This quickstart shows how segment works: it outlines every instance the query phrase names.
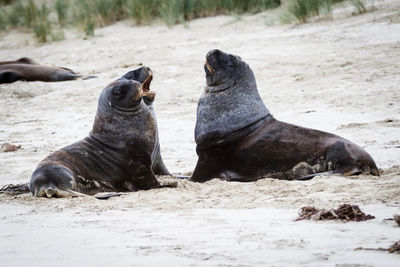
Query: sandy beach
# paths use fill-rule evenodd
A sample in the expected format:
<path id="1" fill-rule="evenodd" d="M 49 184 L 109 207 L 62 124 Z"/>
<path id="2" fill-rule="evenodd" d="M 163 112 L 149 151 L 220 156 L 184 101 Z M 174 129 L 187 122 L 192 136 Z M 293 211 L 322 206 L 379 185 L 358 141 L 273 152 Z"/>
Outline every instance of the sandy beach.
<path id="1" fill-rule="evenodd" d="M 281 25 L 273 22 L 279 9 L 239 17 L 221 16 L 199 19 L 169 28 L 160 22 L 147 26 L 137 26 L 129 20 L 96 30 L 94 37 L 86 38 L 74 29 L 66 29 L 66 40 L 38 45 L 31 34 L 13 30 L 0 33 L 0 61 L 29 57 L 45 65 L 68 67 L 81 74 L 98 76 L 93 79 L 52 83 L 38 82 L 18 82 L 0 85 L 0 145 L 6 142 L 23 147 L 15 152 L 0 152 L 0 185 L 28 182 L 35 167 L 48 154 L 85 137 L 91 130 L 101 89 L 130 70 L 146 65 L 153 70 L 152 90 L 157 92 L 155 103 L 163 159 L 169 170 L 176 175 L 191 175 L 197 160 L 194 137 L 197 102 L 205 85 L 204 60 L 207 51 L 216 48 L 239 56 L 250 65 L 255 75 L 260 94 L 266 106 L 278 120 L 334 133 L 350 140 L 364 148 L 375 159 L 382 176 L 319 176 L 309 181 L 287 181 L 268 179 L 247 183 L 228 182 L 215 179 L 203 184 L 177 179 L 178 187 L 134 192 L 106 200 L 100 200 L 90 197 L 55 199 L 35 198 L 28 194 L 16 195 L 0 194 L 0 266 L 9 266 L 198 266 L 400 266 L 400 254 L 356 248 L 387 248 L 400 239 L 400 227 L 391 218 L 400 211 L 400 2 L 396 0 L 365 1 L 369 12 L 355 16 L 353 6 L 346 2 L 333 10 L 332 19 L 316 19 L 303 25 Z M 332 209 L 344 203 L 358 205 L 365 213 L 375 215 L 375 219 L 363 222 L 321 221 L 295 221 L 302 206 Z M 160 181 L 175 179 L 171 177 L 159 177 Z"/>

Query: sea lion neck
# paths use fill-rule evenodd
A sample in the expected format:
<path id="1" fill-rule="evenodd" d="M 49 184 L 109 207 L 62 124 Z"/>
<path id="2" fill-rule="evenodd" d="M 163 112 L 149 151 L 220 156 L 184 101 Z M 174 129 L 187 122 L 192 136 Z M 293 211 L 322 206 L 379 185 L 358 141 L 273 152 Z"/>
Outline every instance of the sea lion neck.
<path id="1" fill-rule="evenodd" d="M 204 93 L 208 93 L 212 94 L 215 93 L 219 93 L 228 89 L 234 86 L 235 85 L 235 81 L 233 80 L 226 82 L 222 84 L 210 86 L 206 86 L 204 90 Z"/>
<path id="2" fill-rule="evenodd" d="M 216 93 L 209 93 L 205 90 L 199 100 L 197 110 L 197 114 L 195 130 L 195 140 L 198 145 L 206 143 L 229 136 L 233 133 L 245 128 L 268 116 L 270 112 L 265 106 L 258 92 L 254 74 L 248 66 L 244 63 L 241 77 L 235 80 L 232 86 L 226 89 Z"/>
<path id="3" fill-rule="evenodd" d="M 156 125 L 155 120 L 152 115 L 153 111 L 142 101 L 137 109 L 133 112 L 122 112 L 115 109 L 106 103 L 108 101 L 99 101 L 99 104 L 92 130 L 89 136 L 98 140 L 115 148 L 120 148 L 136 146 L 138 142 L 145 144 L 156 144 Z M 134 144 L 131 140 L 135 140 Z"/>

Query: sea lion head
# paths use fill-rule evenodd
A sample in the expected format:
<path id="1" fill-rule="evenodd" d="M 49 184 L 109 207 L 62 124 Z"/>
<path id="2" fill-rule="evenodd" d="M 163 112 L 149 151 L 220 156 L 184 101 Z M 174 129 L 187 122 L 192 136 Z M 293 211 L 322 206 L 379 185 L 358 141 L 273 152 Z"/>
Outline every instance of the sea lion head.
<path id="1" fill-rule="evenodd" d="M 248 64 L 238 56 L 228 54 L 216 49 L 207 52 L 204 68 L 206 75 L 206 86 L 198 102 L 195 132 L 195 140 L 197 145 L 206 146 L 211 146 L 217 144 L 224 144 L 237 139 L 258 127 L 263 119 L 270 115 L 269 111 L 265 106 L 259 94 L 254 74 Z"/>
<path id="2" fill-rule="evenodd" d="M 248 65 L 237 56 L 225 53 L 217 49 L 215 49 L 208 52 L 206 56 L 206 60 L 204 65 L 204 69 L 206 74 L 206 83 L 209 88 L 205 89 L 211 93 L 218 92 L 225 90 L 232 86 L 236 83 L 246 74 L 243 72 L 249 69 Z"/>
<path id="3" fill-rule="evenodd" d="M 155 96 L 155 92 L 150 90 L 150 85 L 153 77 L 151 69 L 147 67 L 143 66 L 143 67 L 130 71 L 123 75 L 122 77 L 108 85 L 103 91 L 101 98 L 107 99 L 109 105 L 117 110 L 122 111 L 133 111 L 138 108 L 142 98 L 146 105 L 150 105 L 153 103 Z"/>
<path id="4" fill-rule="evenodd" d="M 127 142 L 134 143 L 138 141 L 150 144 L 155 143 L 156 133 L 156 121 L 153 115 L 152 105 L 147 103 L 154 101 L 154 93 L 150 91 L 150 84 L 152 77 L 151 70 L 145 66 L 136 70 L 131 71 L 121 77 L 108 85 L 104 88 L 99 98 L 97 111 L 91 134 L 91 135 L 105 143 L 110 144 L 114 147 L 122 147 L 126 146 Z"/>
<path id="5" fill-rule="evenodd" d="M 119 111 L 126 112 L 135 111 L 139 107 L 143 97 L 143 92 L 141 88 L 142 87 L 140 83 L 136 81 L 130 80 L 125 79 L 124 77 L 113 82 L 106 87 L 103 91 L 101 97 L 103 100 L 107 100 L 110 107 Z"/>

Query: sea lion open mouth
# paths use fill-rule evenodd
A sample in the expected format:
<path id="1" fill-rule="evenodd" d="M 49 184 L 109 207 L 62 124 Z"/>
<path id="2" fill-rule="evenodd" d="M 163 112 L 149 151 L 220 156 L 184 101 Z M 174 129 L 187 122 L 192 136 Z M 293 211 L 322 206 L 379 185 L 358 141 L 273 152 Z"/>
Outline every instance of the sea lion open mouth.
<path id="1" fill-rule="evenodd" d="M 141 87 L 142 93 L 143 91 L 143 96 L 148 96 L 146 97 L 154 98 L 156 93 L 155 92 L 150 90 L 150 85 L 153 78 L 152 71 L 149 69 L 148 68 L 149 74 L 148 76 L 142 84 Z"/>

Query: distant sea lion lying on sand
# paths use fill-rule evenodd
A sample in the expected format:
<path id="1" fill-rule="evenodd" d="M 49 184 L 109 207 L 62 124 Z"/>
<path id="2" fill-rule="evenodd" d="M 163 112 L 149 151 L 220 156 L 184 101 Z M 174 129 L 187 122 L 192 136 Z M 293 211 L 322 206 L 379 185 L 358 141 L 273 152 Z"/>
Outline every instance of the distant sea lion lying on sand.
<path id="1" fill-rule="evenodd" d="M 82 76 L 77 74 L 71 70 L 66 68 L 58 67 L 53 67 L 41 65 L 37 64 L 36 62 L 29 58 L 21 58 L 15 61 L 8 61 L 0 62 L 0 83 L 11 83 L 19 80 L 30 81 L 41 81 L 50 82 L 72 80 L 82 78 Z M 90 76 L 85 78 L 90 78 L 94 76 Z"/>
<path id="2" fill-rule="evenodd" d="M 108 85 L 102 92 L 99 99 L 97 112 L 92 130 L 88 137 L 51 154 L 40 163 L 32 175 L 30 183 L 30 191 L 34 196 L 61 197 L 85 194 L 95 194 L 99 192 L 126 191 L 131 191 L 161 187 L 154 174 L 170 174 L 161 159 L 156 120 L 154 116 L 154 111 L 151 105 L 154 100 L 155 93 L 150 91 L 150 83 L 152 79 L 152 74 L 149 68 L 143 67 L 134 71 L 129 72 L 119 79 Z"/>
<path id="3" fill-rule="evenodd" d="M 207 85 L 198 103 L 195 131 L 196 150 L 199 158 L 190 181 L 203 182 L 216 177 L 237 181 L 251 181 L 266 177 L 291 180 L 296 179 L 310 179 L 316 175 L 324 172 L 351 175 L 362 173 L 380 175 L 375 162 L 365 150 L 351 142 L 336 135 L 316 130 L 301 127 L 276 120 L 265 106 L 258 92 L 254 75 L 249 66 L 237 56 L 227 54 L 218 50 L 211 50 L 206 57 L 205 69 Z"/>

